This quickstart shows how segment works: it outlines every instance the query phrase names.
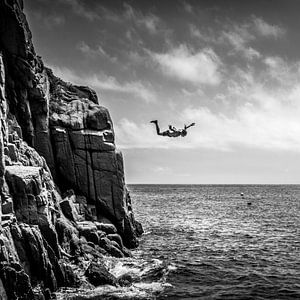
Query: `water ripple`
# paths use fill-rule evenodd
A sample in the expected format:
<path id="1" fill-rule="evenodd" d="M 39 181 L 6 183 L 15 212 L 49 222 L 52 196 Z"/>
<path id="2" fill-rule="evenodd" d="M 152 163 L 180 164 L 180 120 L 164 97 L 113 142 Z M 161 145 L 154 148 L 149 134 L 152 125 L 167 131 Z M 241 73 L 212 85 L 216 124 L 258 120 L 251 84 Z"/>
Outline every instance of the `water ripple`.
<path id="1" fill-rule="evenodd" d="M 137 255 L 146 259 L 156 257 L 176 267 L 168 272 L 167 280 L 174 287 L 166 289 L 158 299 L 300 299 L 300 217 L 300 186 L 293 185 L 287 186 L 250 186 L 186 186 L 182 185 L 174 186 L 140 185 L 130 187 L 137 219 L 143 223 L 147 234 L 143 236 L 140 248 Z M 241 198 L 241 192 L 246 196 Z"/>

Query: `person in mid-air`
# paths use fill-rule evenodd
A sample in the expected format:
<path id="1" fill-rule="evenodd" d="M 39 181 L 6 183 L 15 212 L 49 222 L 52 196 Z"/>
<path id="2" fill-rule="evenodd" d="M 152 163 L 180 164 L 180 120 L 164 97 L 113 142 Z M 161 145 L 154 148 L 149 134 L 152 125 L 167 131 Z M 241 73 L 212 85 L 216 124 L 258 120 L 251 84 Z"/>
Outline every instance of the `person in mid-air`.
<path id="1" fill-rule="evenodd" d="M 154 120 L 149 123 L 154 123 L 156 127 L 157 135 L 172 137 L 178 137 L 180 136 L 185 137 L 187 134 L 187 129 L 195 125 L 195 123 L 191 123 L 190 125 L 184 125 L 184 128 L 182 129 L 177 129 L 173 126 L 169 125 L 169 129 L 165 131 L 161 132 L 158 124 L 158 120 Z"/>

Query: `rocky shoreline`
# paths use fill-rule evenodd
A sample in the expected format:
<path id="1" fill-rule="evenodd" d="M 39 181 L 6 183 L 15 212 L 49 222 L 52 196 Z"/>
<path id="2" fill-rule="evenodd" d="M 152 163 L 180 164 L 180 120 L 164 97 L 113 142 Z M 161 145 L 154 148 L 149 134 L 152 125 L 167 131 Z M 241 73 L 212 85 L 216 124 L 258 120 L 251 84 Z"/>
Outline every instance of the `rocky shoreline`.
<path id="1" fill-rule="evenodd" d="M 66 287 L 92 290 L 101 285 L 119 286 L 130 285 L 133 279 L 129 276 L 114 276 L 108 269 L 106 262 L 108 256 L 122 258 L 131 256 L 130 249 L 138 246 L 138 237 L 143 232 L 141 224 L 136 221 L 133 214 L 130 195 L 125 183 L 123 159 L 115 144 L 113 124 L 107 109 L 100 105 L 96 93 L 88 87 L 72 85 L 55 76 L 51 70 L 45 67 L 42 60 L 35 52 L 26 18 L 23 12 L 23 0 L 0 0 L 0 159 L 1 216 L 0 251 L 0 299 L 50 299 L 59 288 Z"/>

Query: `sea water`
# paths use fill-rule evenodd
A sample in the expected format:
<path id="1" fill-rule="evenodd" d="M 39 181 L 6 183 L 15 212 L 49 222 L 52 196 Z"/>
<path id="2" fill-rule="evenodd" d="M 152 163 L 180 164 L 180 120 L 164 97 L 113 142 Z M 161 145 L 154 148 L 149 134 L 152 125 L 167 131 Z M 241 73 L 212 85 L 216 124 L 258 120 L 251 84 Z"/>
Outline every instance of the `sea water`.
<path id="1" fill-rule="evenodd" d="M 151 278 L 152 282 L 164 283 L 156 294 L 155 299 L 300 299 L 300 185 L 295 185 L 130 185 L 136 219 L 140 221 L 143 225 L 145 233 L 141 240 L 141 245 L 134 255 L 147 262 L 154 258 L 160 261 L 164 267 Z"/>
<path id="2" fill-rule="evenodd" d="M 127 287 L 101 286 L 93 290 L 87 289 L 70 289 L 57 294 L 59 300 L 108 299 L 184 299 L 300 299 L 300 185 L 129 185 L 136 219 L 142 223 L 145 231 L 140 240 L 140 247 L 133 252 L 133 258 L 116 259 L 111 257 L 106 259 L 108 269 L 117 277 L 128 273 L 133 279 L 133 284 Z"/>

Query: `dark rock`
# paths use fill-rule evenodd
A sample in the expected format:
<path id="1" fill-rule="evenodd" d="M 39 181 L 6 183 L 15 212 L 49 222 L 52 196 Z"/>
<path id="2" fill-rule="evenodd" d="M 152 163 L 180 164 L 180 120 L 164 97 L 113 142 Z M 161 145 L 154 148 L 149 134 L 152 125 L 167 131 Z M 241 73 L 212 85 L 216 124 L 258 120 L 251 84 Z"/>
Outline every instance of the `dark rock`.
<path id="1" fill-rule="evenodd" d="M 75 274 L 73 269 L 70 265 L 65 263 L 61 263 L 61 267 L 64 273 L 64 286 L 73 287 L 79 287 L 81 283 L 81 281 L 77 274 Z"/>
<path id="2" fill-rule="evenodd" d="M 106 252 L 112 256 L 121 258 L 125 256 L 124 255 L 122 251 L 120 250 L 119 245 L 115 242 L 111 241 L 106 237 L 99 239 L 99 246 L 105 250 Z M 115 243 L 117 244 L 114 244 Z"/>
<path id="3" fill-rule="evenodd" d="M 77 223 L 77 227 L 81 235 L 85 237 L 87 241 L 94 243 L 96 246 L 99 242 L 99 238 L 96 225 L 92 222 L 86 221 L 82 221 L 84 222 L 79 222 Z"/>
<path id="4" fill-rule="evenodd" d="M 16 146 L 14 145 L 16 144 L 9 143 L 7 144 L 8 150 L 8 155 L 12 161 L 16 161 L 14 162 L 18 161 L 18 151 Z"/>
<path id="5" fill-rule="evenodd" d="M 64 215 L 70 220 L 75 222 L 79 220 L 79 217 L 75 208 L 75 206 L 71 198 L 65 198 L 60 202 L 60 206 Z"/>
<path id="6" fill-rule="evenodd" d="M 122 253 L 123 253 L 125 257 L 132 257 L 133 256 L 130 250 L 125 247 L 122 248 Z"/>
<path id="7" fill-rule="evenodd" d="M 111 244 L 117 248 L 122 252 L 125 257 L 132 257 L 132 255 L 130 251 L 125 247 L 124 247 L 122 239 L 119 234 L 108 234 L 107 237 L 111 242 Z"/>
<path id="8" fill-rule="evenodd" d="M 135 248 L 137 247 L 139 243 L 137 238 L 137 234 L 133 224 L 129 217 L 127 216 L 125 216 L 124 223 L 124 229 L 125 230 L 121 231 L 121 236 L 125 246 L 126 247 L 130 249 Z"/>
<path id="9" fill-rule="evenodd" d="M 89 243 L 83 242 L 81 244 L 81 249 L 82 251 L 81 256 L 85 258 L 85 259 L 89 261 L 94 260 L 98 260 L 98 259 L 102 260 L 103 258 L 103 254 L 108 254 L 105 252 L 101 251 L 101 249 L 99 246 L 95 245 L 91 246 Z"/>
<path id="10" fill-rule="evenodd" d="M 144 231 L 141 223 L 137 221 L 135 221 L 135 227 L 136 233 L 139 237 L 140 236 L 144 233 Z"/>
<path id="11" fill-rule="evenodd" d="M 95 225 L 98 227 L 96 228 L 106 233 L 107 234 L 113 234 L 117 233 L 117 229 L 116 228 L 113 224 L 109 223 L 105 223 L 95 222 Z"/>
<path id="12" fill-rule="evenodd" d="M 61 246 L 66 252 L 72 254 L 70 255 L 75 255 L 80 252 L 80 247 L 79 234 L 78 230 L 74 227 L 70 221 L 63 217 L 61 217 L 57 219 L 56 224 L 56 229 L 58 237 L 58 240 Z"/>
<path id="13" fill-rule="evenodd" d="M 25 273 L 21 266 L 17 263 L 13 263 L 9 264 L 5 263 L 0 263 L 0 277 L 8 299 L 14 300 L 15 299 L 20 299 L 29 300 L 34 299 L 34 295 L 32 289 L 29 276 Z"/>
<path id="14" fill-rule="evenodd" d="M 121 153 L 115 150 L 114 139 L 114 134 L 111 119 L 106 109 L 92 102 L 86 98 L 82 98 L 70 85 L 57 78 L 51 72 L 50 81 L 51 87 L 50 116 L 50 122 L 51 132 L 54 143 L 57 172 L 59 176 L 64 179 L 63 189 L 73 189 L 82 193 L 87 199 L 87 207 L 92 209 L 87 209 L 86 218 L 92 220 L 100 219 L 104 215 L 115 223 L 122 224 L 127 216 L 129 221 L 132 222 L 133 216 L 129 217 L 127 214 L 131 208 L 127 203 L 126 199 L 128 192 L 125 186 L 124 177 L 124 173 L 123 158 Z M 133 241 L 134 229 L 135 225 L 133 222 L 131 226 L 127 226 L 126 233 L 121 236 L 124 238 L 130 238 L 127 244 L 130 247 L 137 247 L 137 242 Z M 131 229 L 133 232 L 129 233 Z"/>
<path id="15" fill-rule="evenodd" d="M 133 283 L 134 279 L 134 276 L 130 275 L 132 274 L 127 273 L 122 275 L 116 280 L 118 280 L 118 284 L 123 287 L 128 286 L 129 286 Z"/>
<path id="16" fill-rule="evenodd" d="M 41 167 L 23 166 L 8 166 L 6 169 L 6 179 L 13 198 L 14 208 L 18 221 L 30 224 L 38 224 L 43 225 L 48 224 L 50 227 L 51 222 L 52 212 L 55 211 L 54 203 L 52 197 L 52 191 L 55 189 L 54 184 L 48 172 Z"/>
<path id="17" fill-rule="evenodd" d="M 95 286 L 103 285 L 107 284 L 112 285 L 116 285 L 117 280 L 116 279 L 106 268 L 102 263 L 98 263 L 92 262 L 87 269 L 85 273 L 85 275 L 89 281 L 91 283 Z"/>
<path id="18" fill-rule="evenodd" d="M 40 283 L 33 288 L 34 300 L 50 300 L 51 294 L 50 290 L 48 289 L 44 289 L 42 285 Z"/>
<path id="19" fill-rule="evenodd" d="M 21 228 L 22 233 L 25 244 L 25 249 L 30 267 L 31 273 L 37 280 L 44 280 L 45 286 L 49 288 L 53 291 L 57 289 L 57 284 L 52 265 L 50 262 L 47 250 L 45 248 L 43 242 L 42 237 L 37 227 L 25 225 L 22 225 Z"/>
<path id="20" fill-rule="evenodd" d="M 0 279 L 0 299 L 5 300 L 7 300 L 8 299 L 7 294 L 6 292 L 3 284 L 1 278 Z"/>
<path id="21" fill-rule="evenodd" d="M 122 239 L 121 239 L 120 235 L 116 234 L 108 234 L 107 237 L 109 240 L 114 241 L 117 243 L 120 249 L 123 249 L 124 246 L 123 245 Z"/>

